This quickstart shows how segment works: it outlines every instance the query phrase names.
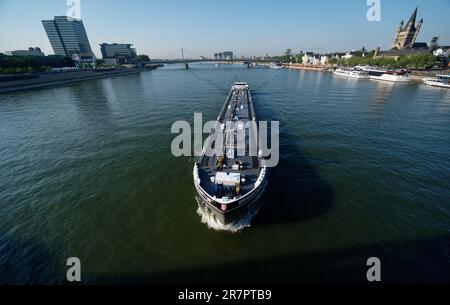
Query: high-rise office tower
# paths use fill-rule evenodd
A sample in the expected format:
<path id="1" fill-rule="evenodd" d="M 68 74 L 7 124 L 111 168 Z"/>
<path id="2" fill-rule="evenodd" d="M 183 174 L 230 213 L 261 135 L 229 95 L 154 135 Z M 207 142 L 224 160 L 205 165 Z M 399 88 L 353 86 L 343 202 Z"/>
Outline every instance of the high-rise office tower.
<path id="1" fill-rule="evenodd" d="M 55 54 L 61 56 L 73 57 L 75 53 L 80 57 L 93 57 L 94 55 L 91 48 L 83 22 L 80 20 L 69 18 L 65 16 L 57 16 L 52 20 L 43 20 L 42 22 Z"/>

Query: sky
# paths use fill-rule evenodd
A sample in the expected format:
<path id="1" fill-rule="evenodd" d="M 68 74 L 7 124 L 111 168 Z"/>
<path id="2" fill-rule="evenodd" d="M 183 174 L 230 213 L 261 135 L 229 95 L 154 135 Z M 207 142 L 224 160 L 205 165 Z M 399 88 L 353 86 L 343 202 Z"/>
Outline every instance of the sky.
<path id="1" fill-rule="evenodd" d="M 379 0 L 381 4 L 381 21 L 369 22 L 367 18 L 368 5 L 366 0 L 286 0 L 282 1 L 268 0 L 81 0 L 81 15 L 94 53 L 101 58 L 99 43 L 133 43 L 139 54 L 147 54 L 153 58 L 172 58 L 182 56 L 170 55 L 183 47 L 186 51 L 186 57 L 193 57 L 197 55 L 208 57 L 219 51 L 233 51 L 239 56 L 280 55 L 289 47 L 293 52 L 308 51 L 321 53 L 361 49 L 361 47 L 389 49 L 400 21 L 407 22 L 416 6 L 419 6 L 418 19 L 424 18 L 424 24 L 417 42 L 429 42 L 433 36 L 440 36 L 441 45 L 450 45 L 450 28 L 447 23 L 450 10 L 450 0 Z M 51 19 L 57 15 L 66 15 L 69 8 L 66 0 L 0 0 L 0 51 L 26 49 L 31 46 L 40 48 L 47 54 L 54 54 L 40 20 Z"/>

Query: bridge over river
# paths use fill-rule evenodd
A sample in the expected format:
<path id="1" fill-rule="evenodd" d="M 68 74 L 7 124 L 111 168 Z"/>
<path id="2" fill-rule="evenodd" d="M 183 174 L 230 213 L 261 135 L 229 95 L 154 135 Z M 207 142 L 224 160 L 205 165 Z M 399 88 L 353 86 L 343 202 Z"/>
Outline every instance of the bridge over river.
<path id="1" fill-rule="evenodd" d="M 198 54 L 194 52 L 195 56 L 190 58 L 185 58 L 185 49 L 180 49 L 162 59 L 154 59 L 149 62 L 152 64 L 182 64 L 186 65 L 186 69 L 189 69 L 189 64 L 192 63 L 210 62 L 219 63 L 241 63 L 249 66 L 254 63 L 273 63 L 275 60 L 267 59 L 250 59 L 252 58 L 246 59 L 214 59 L 205 57 Z M 181 58 L 170 59 L 166 57 L 170 57 L 177 53 L 181 52 Z M 281 61 L 276 61 L 279 62 Z"/>

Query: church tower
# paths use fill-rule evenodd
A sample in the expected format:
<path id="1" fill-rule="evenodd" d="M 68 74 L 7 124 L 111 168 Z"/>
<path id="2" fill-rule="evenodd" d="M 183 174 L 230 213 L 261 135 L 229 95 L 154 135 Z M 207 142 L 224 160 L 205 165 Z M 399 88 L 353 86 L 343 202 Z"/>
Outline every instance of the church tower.
<path id="1" fill-rule="evenodd" d="M 423 24 L 423 19 L 420 20 L 416 27 L 416 23 L 418 8 L 416 8 L 411 17 L 405 26 L 402 20 L 397 31 L 396 36 L 392 45 L 392 49 L 400 50 L 413 48 L 421 28 Z"/>

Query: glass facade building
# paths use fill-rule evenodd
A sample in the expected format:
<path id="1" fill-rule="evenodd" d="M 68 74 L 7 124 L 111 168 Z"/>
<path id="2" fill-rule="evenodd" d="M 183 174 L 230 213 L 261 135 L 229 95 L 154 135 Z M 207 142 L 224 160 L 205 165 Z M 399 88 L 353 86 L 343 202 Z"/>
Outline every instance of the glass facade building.
<path id="1" fill-rule="evenodd" d="M 114 43 L 112 44 L 104 43 L 100 45 L 103 59 L 116 59 L 118 63 L 124 64 L 125 63 L 132 63 L 136 62 L 137 57 L 136 50 L 132 48 L 132 44 L 122 44 Z"/>
<path id="2" fill-rule="evenodd" d="M 74 54 L 78 54 L 81 57 L 93 57 L 94 55 L 92 51 L 86 31 L 82 20 L 78 20 L 63 16 L 57 16 L 52 20 L 43 20 L 42 22 L 55 54 L 61 56 L 73 57 Z"/>

